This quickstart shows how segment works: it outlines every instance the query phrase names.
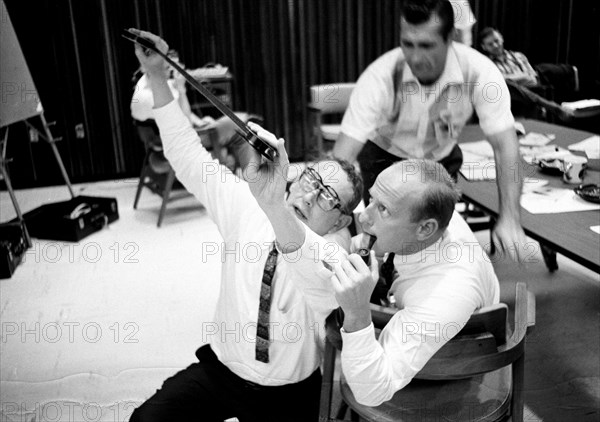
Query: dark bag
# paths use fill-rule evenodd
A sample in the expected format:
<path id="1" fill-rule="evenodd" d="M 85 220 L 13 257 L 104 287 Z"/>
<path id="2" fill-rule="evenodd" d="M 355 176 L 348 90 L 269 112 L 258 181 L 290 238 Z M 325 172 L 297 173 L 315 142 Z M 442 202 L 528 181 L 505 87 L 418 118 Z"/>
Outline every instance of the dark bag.
<path id="1" fill-rule="evenodd" d="M 43 205 L 29 212 L 24 215 L 25 223 L 31 237 L 42 239 L 60 240 L 73 242 L 78 241 L 101 229 L 119 218 L 116 198 L 95 197 L 87 196 L 77 196 L 67 201 L 57 202 Z"/>

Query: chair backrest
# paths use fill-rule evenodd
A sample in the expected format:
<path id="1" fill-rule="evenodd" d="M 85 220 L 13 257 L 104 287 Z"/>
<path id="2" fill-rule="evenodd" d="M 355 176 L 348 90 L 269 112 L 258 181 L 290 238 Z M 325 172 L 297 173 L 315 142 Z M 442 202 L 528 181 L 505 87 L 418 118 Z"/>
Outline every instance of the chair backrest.
<path id="1" fill-rule="evenodd" d="M 309 108 L 320 111 L 323 114 L 343 113 L 347 108 L 351 94 L 355 86 L 355 83 L 332 83 L 330 84 L 314 85 L 310 87 L 310 103 L 308 104 Z"/>
<path id="2" fill-rule="evenodd" d="M 491 371 L 510 364 L 524 353 L 525 334 L 533 328 L 535 321 L 535 299 L 532 293 L 527 291 L 525 283 L 519 282 L 516 286 L 515 317 L 512 332 L 508 332 L 508 310 L 505 303 L 482 309 L 475 313 L 460 332 L 440 349 L 427 363 L 415 378 L 424 379 L 460 379 Z"/>
<path id="3" fill-rule="evenodd" d="M 476 310 L 465 325 L 455 335 L 456 326 L 445 327 L 440 335 L 449 336 L 454 335 L 432 358 L 434 361 L 442 358 L 465 357 L 496 352 L 498 348 L 506 343 L 508 308 L 506 304 L 500 303 Z M 398 310 L 394 308 L 384 307 L 377 305 L 371 305 L 372 320 L 376 329 L 382 329 Z M 426 366 L 415 378 L 433 379 Z"/>

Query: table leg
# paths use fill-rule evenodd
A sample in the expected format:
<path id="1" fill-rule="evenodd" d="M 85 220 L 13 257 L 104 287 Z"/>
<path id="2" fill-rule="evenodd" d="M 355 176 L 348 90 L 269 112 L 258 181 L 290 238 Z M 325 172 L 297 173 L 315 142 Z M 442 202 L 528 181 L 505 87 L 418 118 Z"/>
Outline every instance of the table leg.
<path id="1" fill-rule="evenodd" d="M 558 268 L 556 253 L 552 248 L 543 243 L 540 243 L 541 250 L 544 261 L 549 271 L 552 272 L 556 271 Z"/>

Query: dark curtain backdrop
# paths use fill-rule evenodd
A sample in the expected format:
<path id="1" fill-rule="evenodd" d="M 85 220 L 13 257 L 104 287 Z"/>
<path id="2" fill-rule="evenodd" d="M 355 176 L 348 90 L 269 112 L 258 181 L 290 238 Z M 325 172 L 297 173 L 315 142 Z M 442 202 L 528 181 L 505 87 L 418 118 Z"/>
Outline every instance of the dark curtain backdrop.
<path id="1" fill-rule="evenodd" d="M 136 137 L 130 120 L 129 103 L 132 92 L 131 75 L 137 67 L 131 44 L 119 36 L 121 28 L 138 27 L 158 33 L 180 52 L 181 59 L 191 69 L 209 62 L 218 62 L 229 67 L 235 79 L 233 88 L 234 108 L 264 115 L 266 127 L 287 140 L 292 159 L 302 159 L 310 148 L 306 125 L 307 88 L 312 84 L 355 80 L 369 63 L 382 53 L 397 45 L 399 1 L 391 0 L 4 0 L 49 120 L 57 122 L 52 133 L 63 138 L 57 145 L 73 182 L 137 176 L 141 166 L 143 147 Z M 504 32 L 508 48 L 525 52 L 533 62 L 567 62 L 577 65 L 589 86 L 597 89 L 600 70 L 599 6 L 594 2 L 571 0 L 470 0 L 478 21 L 476 30 L 491 24 Z M 47 145 L 43 142 L 31 143 L 25 128 L 16 123 L 11 129 L 8 153 L 14 160 L 10 168 L 15 187 L 61 184 L 62 179 Z M 76 136 L 75 125 L 83 126 L 84 138 Z"/>

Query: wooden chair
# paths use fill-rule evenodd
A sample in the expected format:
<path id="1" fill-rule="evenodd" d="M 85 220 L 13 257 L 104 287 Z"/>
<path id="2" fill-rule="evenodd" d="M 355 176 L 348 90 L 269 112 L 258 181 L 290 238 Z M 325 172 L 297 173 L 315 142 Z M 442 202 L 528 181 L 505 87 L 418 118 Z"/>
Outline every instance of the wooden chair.
<path id="1" fill-rule="evenodd" d="M 146 187 L 156 194 L 162 197 L 162 201 L 158 219 L 157 227 L 161 226 L 171 194 L 173 187 L 179 184 L 176 178 L 175 172 L 166 158 L 164 157 L 162 143 L 158 134 L 158 130 L 151 127 L 137 125 L 138 135 L 144 144 L 146 152 L 135 197 L 133 208 L 136 210 L 142 190 Z M 232 172 L 236 172 L 246 162 L 244 151 L 247 145 L 245 141 L 239 142 L 239 136 L 236 131 L 236 127 L 228 117 L 222 117 L 207 127 L 197 129 L 196 131 L 204 147 L 222 164 L 228 167 Z M 234 112 L 244 123 L 253 122 L 263 125 L 263 120 L 261 116 L 244 112 Z"/>
<path id="2" fill-rule="evenodd" d="M 175 172 L 166 158 L 164 157 L 162 144 L 157 129 L 147 125 L 142 126 L 138 125 L 137 128 L 138 136 L 143 143 L 145 148 L 145 155 L 135 196 L 133 208 L 136 209 L 144 186 L 149 189 L 154 193 L 162 197 L 162 201 L 157 223 L 157 227 L 161 226 L 172 189 L 176 181 Z"/>
<path id="3" fill-rule="evenodd" d="M 333 379 L 337 350 L 341 348 L 338 313 L 332 313 L 326 323 L 327 335 L 321 396 L 320 421 L 341 421 L 346 412 L 346 408 L 350 407 L 352 420 L 411 422 L 416 421 L 422 422 L 446 420 L 451 421 L 491 421 L 504 420 L 510 416 L 513 422 L 522 422 L 524 406 L 524 364 L 525 338 L 535 324 L 535 297 L 527 289 L 525 283 L 519 282 L 516 286 L 514 325 L 511 330 L 507 323 L 508 309 L 504 303 L 484 308 L 474 313 L 463 329 L 450 341 L 443 346 L 408 385 L 394 395 L 392 399 L 376 407 L 363 406 L 357 402 L 342 375 L 340 382 L 340 390 L 343 403 L 336 416 L 332 418 Z M 372 310 L 373 321 L 376 328 L 382 328 L 393 315 L 394 310 L 373 305 Z"/>
<path id="4" fill-rule="evenodd" d="M 308 105 L 310 122 L 310 134 L 319 155 L 324 152 L 324 141 L 335 142 L 340 132 L 340 123 L 324 123 L 323 115 L 338 115 L 336 120 L 341 121 L 341 117 L 347 108 L 351 94 L 355 86 L 355 83 L 330 83 L 332 84 L 314 85 L 310 87 L 310 101 Z"/>

